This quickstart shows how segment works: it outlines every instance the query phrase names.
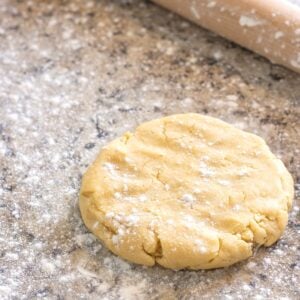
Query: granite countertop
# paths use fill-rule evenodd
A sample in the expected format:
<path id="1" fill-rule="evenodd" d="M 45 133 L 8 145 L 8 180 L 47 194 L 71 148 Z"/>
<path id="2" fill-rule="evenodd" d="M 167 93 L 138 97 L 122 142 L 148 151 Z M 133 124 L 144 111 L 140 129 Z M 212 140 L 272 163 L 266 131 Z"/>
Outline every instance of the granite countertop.
<path id="1" fill-rule="evenodd" d="M 82 174 L 104 144 L 144 121 L 174 113 L 199 112 L 223 119 L 238 127 L 255 133 L 265 138 L 274 153 L 282 159 L 292 174 L 296 183 L 299 178 L 299 162 L 300 76 L 279 66 L 272 65 L 264 59 L 184 20 L 147 1 L 115 1 L 53 0 L 49 1 L 1 0 L 0 11 L 0 235 L 0 299 L 248 299 L 300 299 L 300 247 L 299 186 L 287 229 L 279 242 L 270 248 L 258 250 L 255 257 L 228 268 L 209 271 L 171 271 L 160 267 L 148 268 L 130 264 L 113 255 L 87 231 L 81 220 L 78 208 L 78 195 Z"/>

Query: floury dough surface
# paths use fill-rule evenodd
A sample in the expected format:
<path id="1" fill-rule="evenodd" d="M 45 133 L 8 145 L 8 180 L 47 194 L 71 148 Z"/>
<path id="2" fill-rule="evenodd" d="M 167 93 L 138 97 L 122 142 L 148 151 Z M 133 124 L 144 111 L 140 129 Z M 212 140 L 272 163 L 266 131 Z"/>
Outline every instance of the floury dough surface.
<path id="1" fill-rule="evenodd" d="M 208 269 L 228 266 L 252 256 L 252 248 L 259 245 L 270 246 L 280 237 L 287 223 L 287 216 L 293 200 L 293 180 L 281 161 L 274 156 L 261 138 L 233 127 L 226 123 L 211 117 L 191 113 L 170 116 L 141 124 L 133 133 L 128 132 L 104 147 L 96 160 L 83 177 L 80 199 L 80 206 L 83 219 L 90 230 L 97 236 L 115 253 L 132 262 L 152 266 L 156 263 L 165 267 L 175 269 Z"/>
<path id="2" fill-rule="evenodd" d="M 174 299 L 192 300 L 205 299 L 300 299 L 300 248 L 299 181 L 300 161 L 299 120 L 300 76 L 265 60 L 146 1 L 76 0 L 26 1 L 0 0 L 0 295 L 0 299 L 67 299 L 139 300 Z M 113 254 L 84 226 L 78 207 L 78 196 L 83 174 L 105 144 L 149 120 L 186 112 L 195 112 L 219 118 L 239 128 L 259 135 L 265 140 L 274 154 L 282 160 L 294 178 L 296 194 L 286 229 L 279 241 L 270 247 L 260 247 L 251 258 L 227 268 L 204 271 L 173 271 L 159 266 L 145 267 L 129 263 Z"/>

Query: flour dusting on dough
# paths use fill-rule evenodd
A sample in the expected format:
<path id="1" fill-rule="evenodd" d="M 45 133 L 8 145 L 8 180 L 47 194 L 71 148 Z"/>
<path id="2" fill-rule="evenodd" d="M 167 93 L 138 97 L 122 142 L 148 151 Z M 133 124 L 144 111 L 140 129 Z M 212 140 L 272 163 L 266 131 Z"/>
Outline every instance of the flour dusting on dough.
<path id="1" fill-rule="evenodd" d="M 188 205 L 192 207 L 193 205 L 196 200 L 194 196 L 190 194 L 184 194 L 181 198 L 181 200 L 187 204 Z"/>
<path id="2" fill-rule="evenodd" d="M 202 175 L 205 176 L 209 177 L 215 175 L 215 171 L 208 167 L 208 165 L 203 161 L 201 161 L 199 165 L 199 170 Z"/>

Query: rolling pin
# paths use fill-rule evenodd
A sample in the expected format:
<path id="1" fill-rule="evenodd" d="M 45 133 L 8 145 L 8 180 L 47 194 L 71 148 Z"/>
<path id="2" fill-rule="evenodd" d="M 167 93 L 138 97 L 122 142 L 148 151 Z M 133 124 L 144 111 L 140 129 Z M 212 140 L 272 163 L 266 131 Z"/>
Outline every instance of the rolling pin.
<path id="1" fill-rule="evenodd" d="M 260 0 L 152 0 L 162 6 L 173 11 L 202 26 L 217 33 L 222 36 L 265 57 L 274 63 L 282 65 L 295 71 L 300 73 L 300 7 L 286 0 L 270 0 L 266 1 Z"/>

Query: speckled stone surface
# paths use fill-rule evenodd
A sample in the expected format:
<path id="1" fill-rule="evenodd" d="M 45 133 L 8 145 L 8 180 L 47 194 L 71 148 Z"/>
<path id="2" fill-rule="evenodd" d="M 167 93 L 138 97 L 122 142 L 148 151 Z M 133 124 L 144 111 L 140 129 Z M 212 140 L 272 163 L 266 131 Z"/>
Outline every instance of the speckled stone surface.
<path id="1" fill-rule="evenodd" d="M 271 248 L 258 250 L 253 258 L 228 268 L 209 271 L 171 271 L 159 267 L 147 268 L 130 264 L 114 256 L 87 231 L 80 218 L 78 207 L 78 195 L 82 174 L 104 144 L 127 130 L 131 130 L 141 122 L 174 113 L 197 112 L 220 118 L 265 138 L 274 153 L 284 161 L 297 183 L 299 179 L 300 76 L 277 66 L 273 66 L 265 60 L 148 2 L 140 1 L 81 1 L 77 0 L 45 1 L 0 0 L 0 299 L 252 299 L 300 299 L 300 240 L 299 191 L 294 204 L 287 229 L 281 240 Z"/>

